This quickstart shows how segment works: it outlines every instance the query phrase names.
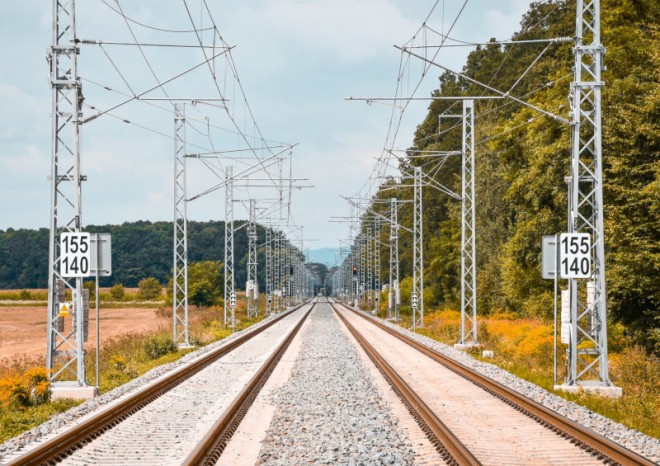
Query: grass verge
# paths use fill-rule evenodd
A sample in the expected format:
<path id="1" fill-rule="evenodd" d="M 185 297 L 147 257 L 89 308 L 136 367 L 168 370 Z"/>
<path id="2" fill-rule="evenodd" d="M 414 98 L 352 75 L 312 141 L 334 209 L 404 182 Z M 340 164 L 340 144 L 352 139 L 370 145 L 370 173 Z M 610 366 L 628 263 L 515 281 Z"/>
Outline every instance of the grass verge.
<path id="1" fill-rule="evenodd" d="M 24 355 L 17 355 L 12 358 L 0 360 L 0 444 L 46 421 L 51 417 L 79 404 L 77 400 L 50 400 L 48 385 L 43 385 L 45 374 L 45 362 L 43 357 L 31 358 Z M 100 371 L 101 378 L 100 391 L 105 393 L 139 376 L 160 365 L 175 361 L 195 349 L 179 350 L 172 340 L 172 327 L 144 333 L 129 333 L 103 342 L 101 350 Z M 189 313 L 189 330 L 191 343 L 198 347 L 223 339 L 232 334 L 231 329 L 224 327 L 222 309 L 218 307 L 190 308 Z M 247 328 L 265 317 L 262 312 L 258 318 L 248 318 L 245 309 L 245 302 L 239 300 L 236 312 L 236 331 Z M 86 358 L 86 364 L 89 382 L 93 384 L 96 367 L 94 352 L 90 348 Z M 39 387 L 45 393 L 39 400 L 29 395 L 34 392 L 35 383 L 42 383 Z M 171 318 L 172 310 L 160 308 L 157 313 Z M 26 374 L 38 374 L 36 379 L 26 378 Z"/>

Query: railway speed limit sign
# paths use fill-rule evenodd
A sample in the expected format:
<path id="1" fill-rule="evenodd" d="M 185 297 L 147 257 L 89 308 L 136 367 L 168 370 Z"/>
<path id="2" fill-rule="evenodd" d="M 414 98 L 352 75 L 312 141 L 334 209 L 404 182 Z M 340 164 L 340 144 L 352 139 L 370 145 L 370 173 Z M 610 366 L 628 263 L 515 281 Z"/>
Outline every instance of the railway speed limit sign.
<path id="1" fill-rule="evenodd" d="M 78 278 L 90 276 L 90 258 L 91 254 L 90 241 L 90 234 L 79 232 L 69 232 L 60 234 L 60 276 L 67 278 Z"/>
<path id="2" fill-rule="evenodd" d="M 559 276 L 562 278 L 589 278 L 591 275 L 591 242 L 589 233 L 563 233 L 560 235 L 559 248 Z"/>

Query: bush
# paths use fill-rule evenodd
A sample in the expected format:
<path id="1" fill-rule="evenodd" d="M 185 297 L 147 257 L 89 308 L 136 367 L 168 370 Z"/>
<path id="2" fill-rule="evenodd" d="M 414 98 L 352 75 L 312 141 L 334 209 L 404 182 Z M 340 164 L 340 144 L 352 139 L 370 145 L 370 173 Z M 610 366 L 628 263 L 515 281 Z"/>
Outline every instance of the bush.
<path id="1" fill-rule="evenodd" d="M 89 290 L 89 293 L 90 301 L 93 301 L 95 298 L 96 288 L 96 284 L 94 280 L 85 280 L 83 284 L 83 288 Z"/>
<path id="2" fill-rule="evenodd" d="M 124 298 L 125 294 L 125 290 L 123 285 L 119 283 L 114 285 L 110 288 L 110 294 L 112 298 L 116 301 L 120 301 Z"/>
<path id="3" fill-rule="evenodd" d="M 44 368 L 32 368 L 19 375 L 8 376 L 0 380 L 0 407 L 7 408 L 20 409 L 45 403 L 50 400 L 50 385 Z"/>
<path id="4" fill-rule="evenodd" d="M 169 353 L 176 353 L 178 349 L 172 338 L 169 336 L 162 336 L 156 335 L 146 339 L 144 342 L 144 350 L 148 358 L 151 360 L 157 359 Z"/>
<path id="5" fill-rule="evenodd" d="M 141 280 L 138 284 L 138 295 L 140 299 L 145 300 L 157 300 L 161 297 L 162 293 L 162 287 L 159 281 L 156 278 L 150 277 Z"/>

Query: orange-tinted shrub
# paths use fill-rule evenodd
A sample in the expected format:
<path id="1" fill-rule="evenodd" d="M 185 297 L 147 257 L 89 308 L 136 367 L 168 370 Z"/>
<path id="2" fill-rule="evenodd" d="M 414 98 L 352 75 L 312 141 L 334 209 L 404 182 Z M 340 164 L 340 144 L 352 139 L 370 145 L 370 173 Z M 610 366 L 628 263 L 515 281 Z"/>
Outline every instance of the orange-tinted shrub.
<path id="1" fill-rule="evenodd" d="M 50 384 L 44 368 L 32 368 L 20 374 L 10 375 L 0 379 L 0 407 L 7 408 L 15 408 L 19 409 L 31 406 L 36 406 L 44 403 L 50 401 Z"/>

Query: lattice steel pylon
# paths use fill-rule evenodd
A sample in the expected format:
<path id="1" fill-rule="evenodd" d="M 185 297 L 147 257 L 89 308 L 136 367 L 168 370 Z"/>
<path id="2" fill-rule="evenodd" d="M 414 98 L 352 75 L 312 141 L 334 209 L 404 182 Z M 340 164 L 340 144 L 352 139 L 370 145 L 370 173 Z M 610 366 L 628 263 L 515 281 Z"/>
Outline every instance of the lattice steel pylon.
<path id="1" fill-rule="evenodd" d="M 235 328 L 235 291 L 234 268 L 234 238 L 233 215 L 233 167 L 229 165 L 226 169 L 226 182 L 225 186 L 226 190 L 225 203 L 225 238 L 224 251 L 225 255 L 224 274 L 224 286 L 225 290 L 224 297 L 224 322 L 225 326 L 231 322 L 232 332 Z"/>
<path id="2" fill-rule="evenodd" d="M 471 346 L 478 345 L 477 328 L 476 283 L 475 212 L 475 195 L 474 186 L 475 178 L 474 101 L 466 98 L 463 102 L 462 166 L 462 200 L 461 223 L 461 332 L 459 346 Z"/>
<path id="3" fill-rule="evenodd" d="M 366 281 L 365 292 L 366 296 L 367 308 L 371 307 L 373 304 L 373 267 L 372 269 L 373 261 L 373 249 L 374 245 L 373 238 L 373 231 L 371 228 L 367 228 L 367 235 L 365 239 L 366 245 L 366 269 L 367 267 L 366 276 L 367 274 Z"/>
<path id="4" fill-rule="evenodd" d="M 413 317 L 412 327 L 414 331 L 418 327 L 424 327 L 424 272 L 423 249 L 423 209 L 422 186 L 422 171 L 420 167 L 414 167 L 414 200 L 413 204 L 414 214 L 413 257 L 413 299 L 412 305 Z"/>
<path id="5" fill-rule="evenodd" d="M 272 230 L 268 226 L 265 230 L 265 272 L 266 300 L 266 314 L 268 315 L 272 313 L 273 287 L 273 259 L 272 236 Z"/>
<path id="6" fill-rule="evenodd" d="M 571 327 L 568 353 L 566 386 L 579 386 L 612 387 L 608 372 L 607 320 L 603 213 L 602 176 L 602 115 L 601 102 L 603 58 L 605 52 L 600 35 L 600 0 L 577 0 L 574 78 L 571 88 L 570 100 L 572 111 L 571 184 L 568 232 L 590 233 L 593 268 L 589 279 L 569 279 Z M 588 296 L 587 287 L 593 287 L 593 299 Z"/>
<path id="7" fill-rule="evenodd" d="M 185 104 L 174 104 L 174 207 L 173 230 L 173 337 L 174 343 L 182 347 L 190 347 L 189 338 L 188 315 L 188 272 L 187 249 L 187 210 L 186 167 Z"/>
<path id="8" fill-rule="evenodd" d="M 380 278 L 381 270 L 380 240 L 380 219 L 376 218 L 374 222 L 374 234 L 375 238 L 374 245 L 374 310 L 376 313 L 379 309 L 381 286 Z"/>
<path id="9" fill-rule="evenodd" d="M 257 272 L 257 238 L 256 215 L 256 201 L 250 198 L 249 205 L 248 242 L 247 285 L 246 283 L 247 307 L 247 312 L 249 317 L 256 317 L 258 314 L 258 295 Z"/>
<path id="10" fill-rule="evenodd" d="M 283 234 L 282 240 L 283 242 L 283 262 L 284 268 L 283 273 L 283 277 L 284 307 L 289 307 L 291 302 L 291 276 L 290 272 L 291 266 L 290 245 L 287 239 Z"/>
<path id="11" fill-rule="evenodd" d="M 281 283 L 281 261 L 280 238 L 280 231 L 274 231 L 273 236 L 273 286 L 273 302 L 275 311 L 278 312 L 281 310 L 281 292 L 282 288 Z"/>
<path id="12" fill-rule="evenodd" d="M 398 232 L 399 228 L 397 210 L 397 198 L 391 198 L 390 206 L 390 261 L 389 265 L 390 271 L 390 289 L 388 295 L 388 318 L 393 318 L 397 323 L 399 320 L 400 295 L 399 286 L 399 261 L 398 238 Z"/>
<path id="13" fill-rule="evenodd" d="M 75 383 L 78 387 L 87 386 L 84 355 L 84 342 L 83 295 L 82 278 L 63 278 L 59 271 L 62 254 L 60 250 L 60 234 L 68 232 L 80 232 L 82 223 L 82 207 L 81 184 L 84 178 L 81 174 L 80 118 L 83 99 L 80 81 L 77 74 L 77 56 L 79 52 L 76 43 L 75 0 L 53 0 L 52 44 L 48 53 L 52 94 L 51 172 L 50 176 L 51 186 L 47 334 L 46 364 L 49 380 L 64 385 Z M 67 289 L 71 294 L 71 304 L 65 312 L 60 313 L 60 305 L 65 305 Z M 65 318 L 71 315 L 71 326 L 65 324 Z"/>

